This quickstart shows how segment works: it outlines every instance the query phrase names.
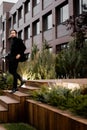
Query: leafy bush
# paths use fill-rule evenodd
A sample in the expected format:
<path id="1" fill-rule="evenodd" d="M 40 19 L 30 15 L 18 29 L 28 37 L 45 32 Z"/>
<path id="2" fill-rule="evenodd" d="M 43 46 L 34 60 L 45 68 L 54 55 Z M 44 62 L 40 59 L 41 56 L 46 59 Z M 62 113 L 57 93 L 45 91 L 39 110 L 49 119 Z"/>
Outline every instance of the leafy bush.
<path id="1" fill-rule="evenodd" d="M 49 88 L 44 86 L 42 86 L 40 90 L 35 90 L 32 94 L 32 98 L 38 101 L 40 101 L 46 103 L 47 103 L 47 96 L 49 92 Z"/>
<path id="2" fill-rule="evenodd" d="M 77 50 L 75 46 L 76 46 L 76 41 L 75 40 L 71 41 L 68 45 L 67 48 L 63 50 L 56 55 L 56 62 L 55 64 L 56 74 L 58 78 L 77 78 L 81 77 L 83 78 L 87 77 L 87 57 L 86 59 L 87 55 L 87 42 L 85 42 L 83 47 L 78 50 Z"/>
<path id="3" fill-rule="evenodd" d="M 28 80 L 31 79 L 54 79 L 56 77 L 55 68 L 55 57 L 53 53 L 51 53 L 47 47 L 48 46 L 43 44 L 43 47 L 41 51 L 38 51 L 37 46 L 35 45 L 33 45 L 31 56 L 29 60 L 29 61 L 22 63 L 19 64 L 18 71 L 22 76 L 23 78 L 25 74 Z"/>
<path id="4" fill-rule="evenodd" d="M 12 75 L 7 72 L 8 73 L 2 73 L 0 76 L 0 90 L 9 89 L 12 87 L 13 79 Z"/>
<path id="5" fill-rule="evenodd" d="M 52 88 L 50 88 L 46 86 L 43 87 L 43 85 L 40 90 L 33 91 L 35 92 L 33 93 L 32 94 L 32 98 L 35 100 L 42 101 L 40 102 L 46 103 L 53 106 L 63 109 L 67 109 L 78 115 L 83 116 L 87 118 L 87 94 L 83 95 L 82 92 L 82 90 L 80 89 L 76 89 L 72 91 L 72 90 L 65 88 L 61 86 L 56 86 Z"/>
<path id="6" fill-rule="evenodd" d="M 73 111 L 77 114 L 79 115 L 87 118 L 87 95 L 81 95 L 79 96 L 78 96 L 75 98 L 76 104 Z"/>

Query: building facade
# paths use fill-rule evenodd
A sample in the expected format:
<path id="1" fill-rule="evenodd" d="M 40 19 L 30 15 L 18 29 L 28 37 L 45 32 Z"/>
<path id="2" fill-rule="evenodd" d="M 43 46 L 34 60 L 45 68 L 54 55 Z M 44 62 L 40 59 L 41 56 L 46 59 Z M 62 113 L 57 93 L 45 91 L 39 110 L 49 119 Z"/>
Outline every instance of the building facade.
<path id="1" fill-rule="evenodd" d="M 8 24 L 9 12 L 12 7 L 13 7 L 14 3 L 4 2 L 0 5 L 0 70 L 4 70 L 5 72 L 6 66 L 5 60 L 2 58 L 2 55 L 6 54 L 6 51 L 8 47 L 8 37 L 7 39 L 8 35 L 8 29 L 9 31 Z"/>
<path id="2" fill-rule="evenodd" d="M 64 27 L 63 23 L 71 16 L 73 15 L 77 15 L 76 16 L 84 11 L 83 8 L 84 3 L 87 7 L 87 0 L 18 0 L 18 2 L 12 5 L 12 2 L 10 6 L 11 8 L 2 15 L 1 14 L 1 18 L 0 23 L 2 23 L 2 27 L 0 30 L 0 38 L 1 50 L 0 54 L 7 53 L 9 50 L 9 46 L 8 39 L 9 33 L 11 29 L 16 29 L 18 33 L 18 37 L 22 38 L 26 46 L 26 52 L 31 53 L 33 43 L 34 44 L 36 44 L 39 50 L 41 50 L 43 42 L 46 40 L 49 45 L 49 46 L 53 53 L 56 53 L 65 47 L 66 47 L 66 45 L 71 39 L 72 38 L 70 34 L 71 34 L 72 30 L 67 30 L 65 25 Z"/>

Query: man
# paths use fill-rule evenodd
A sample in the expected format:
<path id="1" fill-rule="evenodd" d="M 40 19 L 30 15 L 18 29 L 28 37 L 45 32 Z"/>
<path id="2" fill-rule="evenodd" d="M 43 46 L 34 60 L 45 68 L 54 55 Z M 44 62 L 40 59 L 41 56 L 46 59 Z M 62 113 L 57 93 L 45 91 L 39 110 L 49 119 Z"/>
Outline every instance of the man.
<path id="1" fill-rule="evenodd" d="M 22 57 L 26 48 L 24 44 L 23 43 L 22 39 L 17 38 L 17 31 L 15 30 L 11 30 L 10 32 L 9 41 L 10 45 L 11 43 L 10 48 L 10 52 L 8 56 L 7 57 L 7 58 L 9 62 L 9 74 L 10 72 L 13 76 L 13 84 L 12 93 L 16 92 L 18 90 L 17 85 L 17 80 L 19 79 L 21 81 L 21 85 L 23 85 L 24 81 L 23 82 L 22 78 L 17 72 L 18 63 L 21 61 L 19 60 L 23 58 Z"/>

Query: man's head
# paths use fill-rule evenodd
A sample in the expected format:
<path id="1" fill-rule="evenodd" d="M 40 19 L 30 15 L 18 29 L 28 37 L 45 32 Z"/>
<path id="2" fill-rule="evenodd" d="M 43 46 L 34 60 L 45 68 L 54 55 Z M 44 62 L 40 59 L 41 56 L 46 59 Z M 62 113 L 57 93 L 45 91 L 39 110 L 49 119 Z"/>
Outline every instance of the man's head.
<path id="1" fill-rule="evenodd" d="M 10 36 L 8 37 L 14 38 L 12 37 L 17 37 L 17 31 L 15 30 L 11 30 L 10 32 Z"/>

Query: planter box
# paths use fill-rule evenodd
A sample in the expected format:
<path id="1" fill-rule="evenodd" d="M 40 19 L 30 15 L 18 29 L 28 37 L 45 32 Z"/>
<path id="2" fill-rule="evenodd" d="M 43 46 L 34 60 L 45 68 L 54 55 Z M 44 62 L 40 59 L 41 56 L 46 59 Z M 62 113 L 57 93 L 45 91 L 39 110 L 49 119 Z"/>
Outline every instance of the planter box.
<path id="1" fill-rule="evenodd" d="M 68 112 L 56 109 L 56 108 L 50 106 L 36 101 L 30 100 L 28 99 L 26 102 L 26 119 L 27 123 L 28 123 L 37 128 L 37 130 L 87 130 L 87 119 L 85 119 L 75 116 Z"/>

